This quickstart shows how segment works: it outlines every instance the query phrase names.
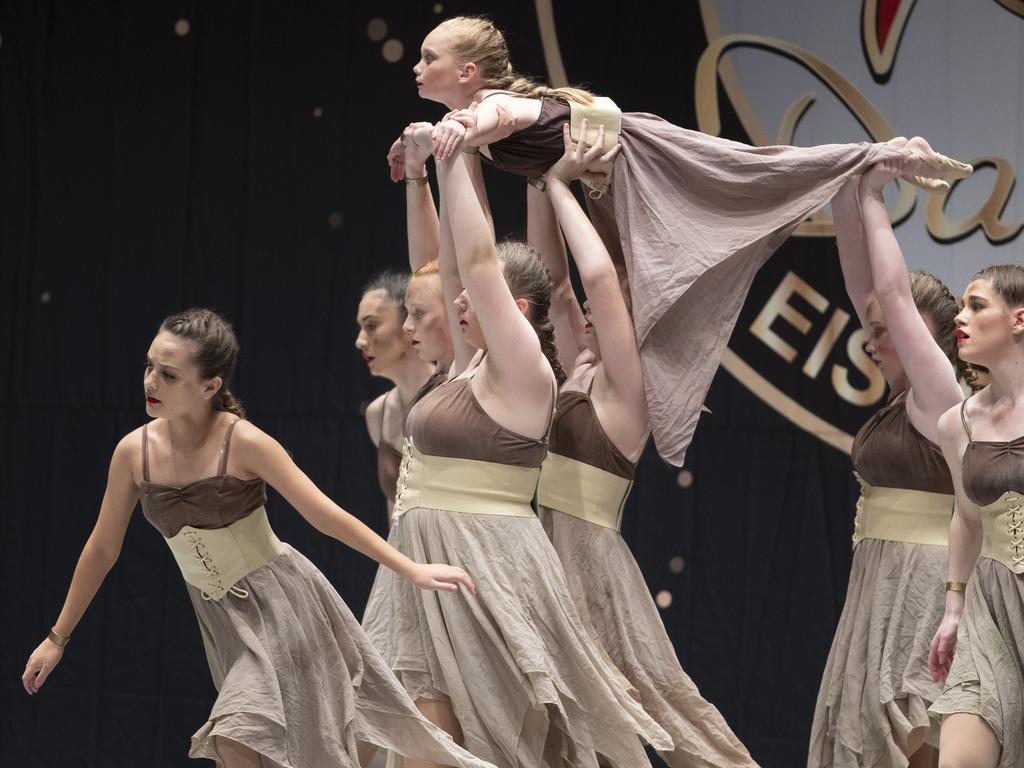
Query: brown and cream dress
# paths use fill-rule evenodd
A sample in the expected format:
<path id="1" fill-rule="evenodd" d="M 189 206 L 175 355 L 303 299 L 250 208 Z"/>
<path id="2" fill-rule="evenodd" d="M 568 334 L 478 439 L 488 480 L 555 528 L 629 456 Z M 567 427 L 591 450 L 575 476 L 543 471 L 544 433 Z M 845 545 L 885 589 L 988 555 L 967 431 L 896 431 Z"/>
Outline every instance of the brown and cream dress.
<path id="1" fill-rule="evenodd" d="M 908 757 L 926 741 L 937 746 L 938 724 L 926 711 L 942 691 L 928 673 L 929 646 L 945 611 L 943 587 L 948 567 L 948 529 L 953 507 L 953 480 L 939 448 L 913 428 L 906 410 L 906 397 L 901 394 L 871 417 L 858 432 L 852 450 L 853 466 L 862 491 L 856 509 L 853 559 L 846 599 L 823 675 L 812 726 L 808 763 L 809 768 L 888 768 L 908 765 Z"/>
<path id="2" fill-rule="evenodd" d="M 559 395 L 550 437 L 549 452 L 542 468 L 538 493 L 539 515 L 564 568 L 569 588 L 584 623 L 635 689 L 645 710 L 672 738 L 675 748 L 658 753 L 672 768 L 739 768 L 757 766 L 715 707 L 702 698 L 697 687 L 681 667 L 641 571 L 620 533 L 621 514 L 633 483 L 635 465 L 609 439 L 599 421 L 588 392 L 564 389 Z"/>
<path id="3" fill-rule="evenodd" d="M 412 409 L 396 504 L 396 523 L 388 540 L 413 560 L 448 563 L 464 568 L 474 580 L 478 593 L 420 593 L 381 568 L 364 617 L 364 627 L 413 698 L 448 700 L 461 726 L 467 750 L 503 768 L 595 768 L 599 765 L 627 768 L 650 765 L 640 739 L 669 752 L 673 742 L 631 696 L 631 687 L 589 635 L 578 614 L 559 560 L 531 506 L 546 451 L 545 441 L 521 436 L 497 424 L 483 409 L 472 392 L 472 373 L 436 388 Z"/>
<path id="4" fill-rule="evenodd" d="M 1003 746 L 998 768 L 1015 768 L 1024 764 L 1024 436 L 1011 441 L 977 441 L 972 439 L 964 402 L 961 408 L 961 418 L 969 440 L 962 462 L 963 490 L 967 497 L 982 509 L 983 543 L 980 556 L 968 583 L 965 606 L 959 627 L 954 659 L 942 694 L 930 709 L 937 716 L 959 713 L 976 714 L 984 719 Z"/>
<path id="5" fill-rule="evenodd" d="M 593 222 L 614 260 L 625 269 L 645 377 L 654 441 L 663 459 L 681 466 L 708 390 L 756 272 L 807 216 L 829 201 L 848 179 L 867 170 L 871 165 L 903 154 L 889 146 L 874 143 L 755 147 L 683 128 L 648 113 L 623 113 L 618 138 L 622 149 L 615 161 L 609 193 L 588 202 Z M 526 176 L 542 176 L 564 153 L 563 125 L 571 119 L 571 105 L 557 98 L 543 98 L 537 123 L 487 146 L 497 168 Z"/>
<path id="6" fill-rule="evenodd" d="M 448 735 L 424 718 L 331 584 L 308 559 L 273 535 L 264 508 L 267 493 L 262 479 L 243 480 L 227 473 L 230 440 L 236 421 L 228 427 L 217 475 L 179 487 L 151 481 L 146 426 L 142 431 L 143 478 L 139 486 L 143 515 L 165 537 L 181 567 L 200 628 L 213 680 L 218 694 L 208 720 L 192 737 L 190 756 L 218 761 L 215 737 L 229 738 L 259 752 L 264 766 L 279 768 L 359 767 L 356 745 L 361 740 L 408 757 L 468 768 L 494 768 L 459 748 Z"/>

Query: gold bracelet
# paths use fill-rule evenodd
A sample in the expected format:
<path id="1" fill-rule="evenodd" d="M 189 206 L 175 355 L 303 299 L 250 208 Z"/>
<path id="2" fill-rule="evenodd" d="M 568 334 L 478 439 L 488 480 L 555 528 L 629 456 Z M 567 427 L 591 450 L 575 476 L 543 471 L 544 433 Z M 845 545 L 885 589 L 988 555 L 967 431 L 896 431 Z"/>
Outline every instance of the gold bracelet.
<path id="1" fill-rule="evenodd" d="M 64 636 L 57 633 L 55 629 L 51 628 L 46 638 L 59 647 L 65 647 L 70 640 L 70 635 Z"/>
<path id="2" fill-rule="evenodd" d="M 463 144 L 462 148 L 462 152 L 466 154 L 472 155 L 476 155 L 480 153 L 480 148 L 474 146 Z"/>
<path id="3" fill-rule="evenodd" d="M 428 182 L 428 176 L 424 175 L 423 177 L 415 178 L 406 177 L 405 182 L 408 187 L 412 187 L 427 186 Z"/>
<path id="4" fill-rule="evenodd" d="M 947 581 L 945 585 L 945 590 L 948 592 L 952 591 L 955 592 L 965 593 L 967 585 L 966 582 L 956 581 Z"/>
<path id="5" fill-rule="evenodd" d="M 547 183 L 544 177 L 528 177 L 527 183 L 531 186 L 542 192 L 546 191 Z"/>

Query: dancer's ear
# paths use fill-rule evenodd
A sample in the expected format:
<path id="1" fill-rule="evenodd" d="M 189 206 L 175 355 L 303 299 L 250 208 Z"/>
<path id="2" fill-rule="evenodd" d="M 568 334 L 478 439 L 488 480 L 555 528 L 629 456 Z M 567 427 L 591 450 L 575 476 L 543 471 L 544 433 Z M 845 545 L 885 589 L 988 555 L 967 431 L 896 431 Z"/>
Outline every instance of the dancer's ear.
<path id="1" fill-rule="evenodd" d="M 459 82 L 464 83 L 469 82 L 477 74 L 478 70 L 476 64 L 472 62 L 468 62 L 462 66 L 459 72 Z"/>
<path id="2" fill-rule="evenodd" d="M 529 318 L 528 312 L 529 310 L 529 302 L 524 298 L 515 298 L 516 307 L 517 306 L 523 315 L 525 317 Z"/>

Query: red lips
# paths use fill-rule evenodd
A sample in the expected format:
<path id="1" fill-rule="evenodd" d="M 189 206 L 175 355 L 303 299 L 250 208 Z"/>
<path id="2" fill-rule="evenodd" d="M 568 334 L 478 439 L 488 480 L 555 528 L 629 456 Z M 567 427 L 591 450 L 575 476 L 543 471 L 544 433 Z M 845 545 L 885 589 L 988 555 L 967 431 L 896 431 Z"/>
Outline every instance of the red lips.
<path id="1" fill-rule="evenodd" d="M 955 331 L 955 335 L 958 343 L 961 343 L 969 338 L 969 335 L 965 333 L 962 329 L 958 328 Z"/>
<path id="2" fill-rule="evenodd" d="M 364 353 L 363 356 L 364 362 L 369 365 L 375 358 Z"/>
<path id="3" fill-rule="evenodd" d="M 411 339 L 410 344 L 411 342 L 411 346 L 417 346 L 421 343 L 419 341 L 415 339 Z"/>
<path id="4" fill-rule="evenodd" d="M 152 405 L 161 404 L 162 401 L 159 400 L 150 396 L 146 396 L 146 401 L 147 403 Z"/>

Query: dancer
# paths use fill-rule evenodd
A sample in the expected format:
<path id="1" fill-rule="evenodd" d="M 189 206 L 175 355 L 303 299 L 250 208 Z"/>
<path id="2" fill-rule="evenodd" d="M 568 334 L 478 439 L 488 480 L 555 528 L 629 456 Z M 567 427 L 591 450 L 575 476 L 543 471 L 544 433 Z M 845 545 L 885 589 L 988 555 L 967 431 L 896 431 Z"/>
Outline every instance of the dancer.
<path id="1" fill-rule="evenodd" d="M 636 465 L 650 434 L 639 349 L 613 263 L 598 234 L 568 186 L 599 163 L 612 160 L 619 147 L 603 154 L 601 129 L 592 148 L 572 142 L 564 126 L 565 155 L 547 173 L 546 192 L 551 201 L 536 200 L 529 213 L 537 220 L 541 204 L 552 206 L 573 255 L 587 297 L 585 317 L 573 293 L 561 237 L 549 238 L 542 248 L 552 277 L 552 319 L 557 330 L 561 360 L 570 360 L 570 372 L 561 389 L 538 491 L 539 515 L 565 569 L 569 587 L 584 623 L 638 692 L 644 708 L 672 738 L 675 748 L 660 755 L 672 768 L 757 766 L 715 707 L 703 699 L 690 677 L 683 671 L 639 567 L 619 532 L 622 512 L 633 481 Z M 527 194 L 536 199 L 544 194 L 531 186 Z"/>
<path id="2" fill-rule="evenodd" d="M 364 288 L 357 312 L 358 333 L 355 346 L 361 352 L 371 374 L 391 380 L 395 386 L 372 401 L 366 408 L 365 416 L 368 433 L 377 451 L 377 473 L 379 486 L 387 501 L 388 519 L 390 525 L 401 456 L 402 432 L 405 419 L 412 401 L 436 371 L 433 363 L 420 358 L 403 327 L 406 317 L 405 297 L 409 274 L 385 270 L 372 278 Z"/>
<path id="3" fill-rule="evenodd" d="M 401 552 L 424 553 L 453 564 L 473 564 L 476 596 L 425 601 L 381 568 L 366 611 L 365 628 L 423 711 L 449 731 L 472 752 L 505 768 L 538 768 L 543 765 L 633 768 L 649 764 L 638 735 L 659 749 L 670 751 L 671 741 L 630 696 L 630 686 L 595 645 L 579 619 L 557 557 L 531 507 L 542 462 L 556 388 L 553 370 L 560 372 L 547 315 L 550 299 L 549 275 L 538 255 L 520 243 L 505 243 L 496 249 L 463 153 L 437 165 L 442 176 L 440 271 L 447 284 L 451 245 L 465 289 L 456 304 L 462 337 L 481 350 L 465 371 L 453 366 L 453 378 L 424 397 L 412 410 L 391 541 Z"/>
<path id="4" fill-rule="evenodd" d="M 264 511 L 268 483 L 317 528 L 377 560 L 420 589 L 473 592 L 473 582 L 461 568 L 412 562 L 327 498 L 300 470 L 279 443 L 249 422 L 229 387 L 239 348 L 231 325 L 211 310 L 191 309 L 165 319 L 149 348 L 143 384 L 150 422 L 124 437 L 115 448 L 98 521 L 79 559 L 63 609 L 48 637 L 30 655 L 22 680 L 27 693 L 37 694 L 61 658 L 72 633 L 119 554 L 128 523 L 137 500 L 147 520 L 163 534 L 183 573 L 199 624 L 218 696 L 208 721 L 193 735 L 190 756 L 215 760 L 219 766 L 358 766 L 357 741 L 368 741 L 411 758 L 426 758 L 445 765 L 485 768 L 488 764 L 462 751 L 444 732 L 424 720 L 330 583 L 308 560 L 273 534 Z"/>
<path id="5" fill-rule="evenodd" d="M 757 148 L 680 128 L 649 114 L 619 114 L 613 106 L 580 89 L 542 87 L 514 72 L 503 35 L 487 19 L 459 17 L 446 20 L 426 36 L 414 71 L 420 95 L 458 111 L 477 103 L 475 121 L 467 121 L 465 111 L 452 113 L 433 133 L 436 151 L 442 158 L 463 146 L 484 147 L 499 168 L 531 177 L 541 177 L 563 153 L 562 124 L 603 112 L 623 148 L 609 177 L 587 179 L 598 199 L 589 201 L 595 225 L 617 264 L 625 264 L 633 317 L 641 352 L 654 439 L 662 458 L 681 466 L 704 398 L 756 271 L 802 220 L 830 199 L 846 181 L 879 160 L 912 154 L 905 169 L 908 179 L 927 184 L 921 177 L 957 178 L 970 172 L 970 167 L 937 155 L 902 150 L 883 144 L 828 145 L 810 148 L 782 147 Z M 502 140 L 494 140 L 497 106 L 507 109 L 518 124 L 516 132 Z"/>
<path id="6" fill-rule="evenodd" d="M 930 664 L 935 680 L 946 682 L 943 692 L 930 711 L 942 718 L 939 765 L 943 768 L 1013 768 L 1024 764 L 1024 514 L 1021 509 L 1024 491 L 1024 395 L 1024 268 L 1014 264 L 980 269 L 964 291 L 963 308 L 956 318 L 960 357 L 988 368 L 989 385 L 939 418 L 939 439 L 956 488 L 956 504 L 949 532 L 949 566 L 944 617 L 931 645 Z"/>
<path id="7" fill-rule="evenodd" d="M 958 383 L 954 318 L 958 310 L 954 297 L 940 281 L 925 272 L 908 273 L 890 222 L 882 192 L 884 185 L 900 174 L 901 160 L 879 163 L 860 179 L 849 180 L 832 202 L 839 253 L 848 294 L 863 327 L 871 332 L 866 350 L 888 382 L 891 400 L 860 428 L 852 449 L 853 466 L 862 490 L 855 519 L 854 554 L 846 599 L 822 679 L 811 732 L 808 768 L 889 768 L 934 765 L 939 730 L 926 712 L 940 692 L 927 670 L 927 646 L 942 617 L 941 583 L 947 566 L 947 531 L 953 507 L 952 482 L 937 442 L 937 418 L 964 397 Z"/>

